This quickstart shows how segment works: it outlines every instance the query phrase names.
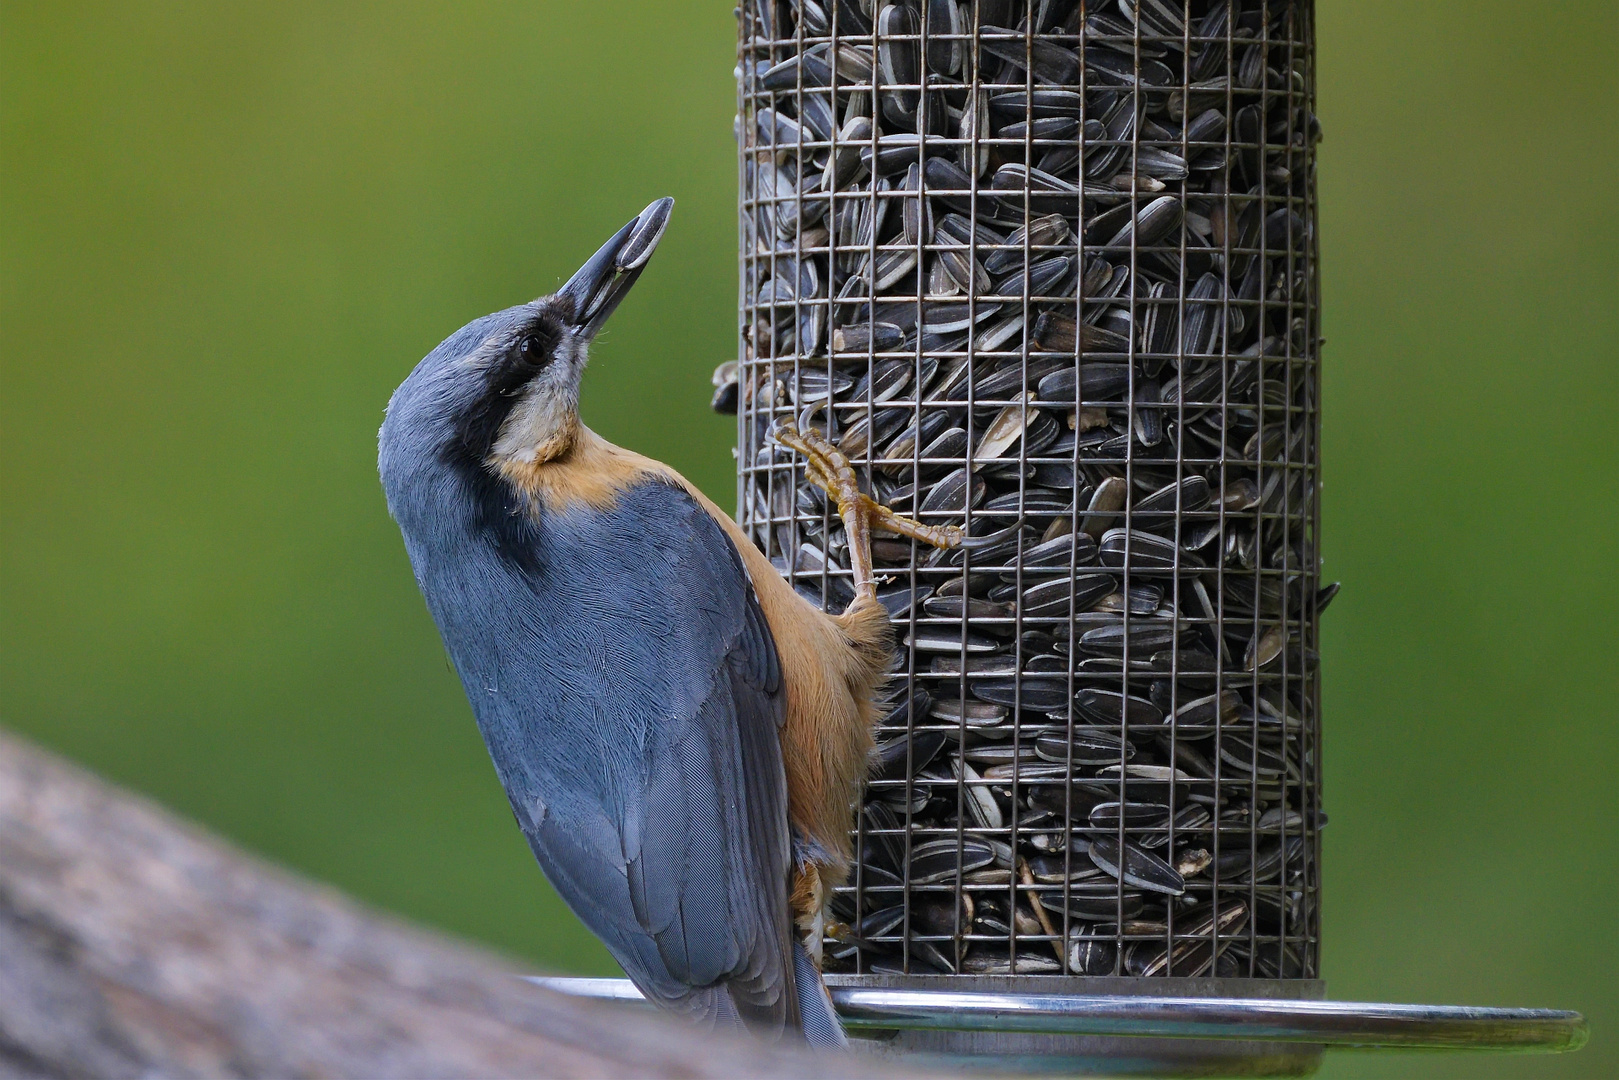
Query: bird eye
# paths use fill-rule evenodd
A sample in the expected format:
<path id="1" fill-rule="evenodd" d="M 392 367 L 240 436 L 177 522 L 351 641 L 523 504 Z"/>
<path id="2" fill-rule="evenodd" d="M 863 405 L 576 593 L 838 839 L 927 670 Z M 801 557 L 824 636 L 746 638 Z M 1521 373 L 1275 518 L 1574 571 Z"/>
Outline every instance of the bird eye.
<path id="1" fill-rule="evenodd" d="M 528 335 L 521 339 L 518 348 L 519 353 L 523 360 L 531 364 L 539 365 L 544 363 L 548 358 L 548 352 L 545 341 L 537 335 Z"/>

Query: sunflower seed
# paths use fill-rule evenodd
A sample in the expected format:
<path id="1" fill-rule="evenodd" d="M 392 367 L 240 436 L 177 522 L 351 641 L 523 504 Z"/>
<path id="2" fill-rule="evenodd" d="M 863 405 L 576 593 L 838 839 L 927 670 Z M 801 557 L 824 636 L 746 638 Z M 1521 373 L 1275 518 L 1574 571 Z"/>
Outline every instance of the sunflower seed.
<path id="1" fill-rule="evenodd" d="M 1039 901 L 1047 910 L 1079 919 L 1099 920 L 1130 919 L 1140 914 L 1145 907 L 1145 899 L 1141 891 L 1132 890 L 1120 891 L 1117 880 L 1103 880 L 1076 881 L 1059 890 L 1041 891 Z M 1107 874 L 1107 869 L 1097 864 Z M 1136 884 L 1127 880 L 1125 884 Z"/>
<path id="2" fill-rule="evenodd" d="M 1148 699 L 1099 688 L 1085 688 L 1075 695 L 1074 704 L 1077 711 L 1093 723 L 1105 726 L 1115 726 L 1123 723 L 1133 727 L 1160 725 L 1164 718 L 1163 711 Z"/>
<path id="3" fill-rule="evenodd" d="M 985 260 L 985 269 L 993 275 L 1000 276 L 1023 264 L 1025 247 L 1034 252 L 1067 244 L 1071 233 L 1067 220 L 1062 215 L 1050 214 L 1036 219 L 1012 231 Z"/>
<path id="4" fill-rule="evenodd" d="M 1020 605 L 1022 613 L 1026 618 L 1055 617 L 1066 617 L 1072 612 L 1082 612 L 1112 591 L 1116 580 L 1109 574 L 1088 574 L 1069 580 L 1060 578 L 1033 585 L 1023 593 Z"/>
<path id="5" fill-rule="evenodd" d="M 1102 566 L 1123 567 L 1127 563 L 1136 569 L 1173 568 L 1181 556 L 1174 542 L 1152 533 L 1124 528 L 1113 528 L 1104 533 L 1100 539 L 1099 552 Z"/>
<path id="6" fill-rule="evenodd" d="M 964 836 L 961 840 L 951 839 L 932 841 L 919 845 L 913 850 L 909 863 L 911 879 L 915 884 L 927 884 L 952 878 L 959 874 L 989 866 L 996 858 L 993 848 L 987 842 Z"/>
<path id="7" fill-rule="evenodd" d="M 987 485 L 982 476 L 974 475 L 970 480 L 967 469 L 961 468 L 936 482 L 919 508 L 923 515 L 962 511 L 968 506 L 975 506 L 982 500 Z"/>
<path id="8" fill-rule="evenodd" d="M 1089 853 L 1091 859 L 1105 873 L 1122 880 L 1124 884 L 1154 892 L 1180 896 L 1185 892 L 1186 884 L 1184 878 L 1165 861 L 1128 841 L 1122 847 L 1115 836 L 1097 836 L 1092 838 Z"/>
<path id="9" fill-rule="evenodd" d="M 1041 759 L 1055 763 L 1097 765 L 1118 763 L 1121 759 L 1127 761 L 1133 757 L 1135 752 L 1133 745 L 1104 728 L 1075 728 L 1072 733 L 1051 733 L 1040 735 L 1036 743 L 1036 752 Z"/>
<path id="10" fill-rule="evenodd" d="M 981 45 L 985 52 L 1004 60 L 1020 70 L 1027 69 L 1037 81 L 1054 85 L 1072 84 L 1078 81 L 1080 65 L 1079 58 L 1073 51 L 1040 37 L 1031 37 L 1016 31 L 990 25 L 980 25 L 979 32 Z"/>
<path id="11" fill-rule="evenodd" d="M 1077 932 L 1069 938 L 1068 965 L 1071 973 L 1081 975 L 1108 975 L 1114 972 L 1117 959 L 1117 947 L 1112 941 L 1082 935 Z"/>

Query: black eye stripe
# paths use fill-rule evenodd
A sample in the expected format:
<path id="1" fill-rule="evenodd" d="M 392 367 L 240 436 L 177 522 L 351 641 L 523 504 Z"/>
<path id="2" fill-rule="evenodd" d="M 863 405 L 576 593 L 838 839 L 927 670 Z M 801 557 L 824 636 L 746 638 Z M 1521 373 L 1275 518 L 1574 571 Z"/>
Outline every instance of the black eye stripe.
<path id="1" fill-rule="evenodd" d="M 515 401 L 523 395 L 529 384 L 551 363 L 562 340 L 563 326 L 551 312 L 543 312 L 511 336 L 505 346 L 491 358 L 484 372 L 484 392 L 458 421 L 457 455 L 463 454 L 479 469 Z"/>

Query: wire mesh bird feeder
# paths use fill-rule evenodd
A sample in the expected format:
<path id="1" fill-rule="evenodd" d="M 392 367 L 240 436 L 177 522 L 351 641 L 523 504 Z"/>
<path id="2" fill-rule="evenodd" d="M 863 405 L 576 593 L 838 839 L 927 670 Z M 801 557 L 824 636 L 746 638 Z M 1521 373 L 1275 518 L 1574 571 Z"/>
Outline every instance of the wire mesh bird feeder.
<path id="1" fill-rule="evenodd" d="M 835 900 L 825 966 L 837 985 L 1303 998 L 1319 995 L 1320 727 L 1316 621 L 1331 592 L 1319 586 L 1319 396 L 1313 13 L 1311 0 L 742 0 L 739 61 L 740 220 L 739 522 L 806 598 L 836 612 L 853 597 L 839 515 L 768 432 L 781 419 L 819 429 L 855 463 L 874 498 L 921 521 L 965 526 L 973 545 L 949 552 L 878 536 L 873 555 L 899 641 L 874 770 L 856 821 L 858 861 Z"/>

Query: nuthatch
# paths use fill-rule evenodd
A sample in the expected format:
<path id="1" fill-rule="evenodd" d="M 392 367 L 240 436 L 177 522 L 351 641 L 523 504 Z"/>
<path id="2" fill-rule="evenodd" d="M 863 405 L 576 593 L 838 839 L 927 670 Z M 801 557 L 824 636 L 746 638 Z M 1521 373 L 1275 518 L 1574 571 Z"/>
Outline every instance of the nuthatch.
<path id="1" fill-rule="evenodd" d="M 892 629 L 874 593 L 869 531 L 876 526 L 940 546 L 960 544 L 960 532 L 903 519 L 861 494 L 849 463 L 813 431 L 781 425 L 776 439 L 807 457 L 806 474 L 836 499 L 849 542 L 856 597 L 842 615 L 827 615 L 800 598 L 727 515 L 670 467 L 612 445 L 580 423 L 577 399 L 589 343 L 644 269 L 668 221 L 673 200 L 663 198 L 621 229 L 558 292 L 471 322 L 431 351 L 393 394 L 381 429 L 379 467 L 390 511 L 400 526 L 415 576 L 462 682 L 517 821 L 550 882 L 651 1001 L 714 1026 L 742 1024 L 771 1033 L 800 1030 L 811 1043 L 843 1042 L 817 967 L 824 901 L 847 871 L 851 811 L 873 747 L 874 690 L 889 665 Z"/>

